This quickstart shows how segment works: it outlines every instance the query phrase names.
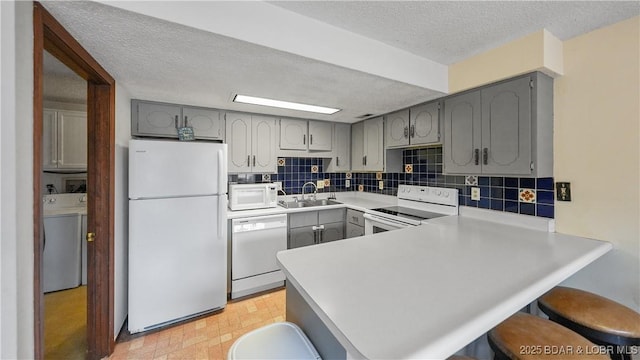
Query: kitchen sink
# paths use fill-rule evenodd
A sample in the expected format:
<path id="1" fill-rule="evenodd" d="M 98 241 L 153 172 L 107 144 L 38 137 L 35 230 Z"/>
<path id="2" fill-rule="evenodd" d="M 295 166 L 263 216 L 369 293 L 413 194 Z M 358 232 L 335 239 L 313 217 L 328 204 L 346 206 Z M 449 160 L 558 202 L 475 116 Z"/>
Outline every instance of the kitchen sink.
<path id="1" fill-rule="evenodd" d="M 310 200 L 292 201 L 286 202 L 280 200 L 279 205 L 286 208 L 297 208 L 310 207 L 323 206 L 341 204 L 340 202 L 334 200 L 326 199 L 319 199 L 317 200 Z"/>

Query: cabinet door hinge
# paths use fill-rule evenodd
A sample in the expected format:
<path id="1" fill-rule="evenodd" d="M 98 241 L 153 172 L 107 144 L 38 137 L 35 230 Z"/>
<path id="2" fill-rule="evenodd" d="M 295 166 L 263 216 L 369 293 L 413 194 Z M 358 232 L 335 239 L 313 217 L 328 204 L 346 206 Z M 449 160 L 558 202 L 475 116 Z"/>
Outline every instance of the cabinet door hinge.
<path id="1" fill-rule="evenodd" d="M 438 102 L 438 107 L 437 107 L 439 111 L 441 108 L 441 102 Z"/>
<path id="2" fill-rule="evenodd" d="M 531 162 L 530 164 L 530 168 L 533 172 L 534 168 L 534 162 Z"/>
<path id="3" fill-rule="evenodd" d="M 532 80 L 530 80 L 530 88 L 534 88 L 534 81 Z"/>

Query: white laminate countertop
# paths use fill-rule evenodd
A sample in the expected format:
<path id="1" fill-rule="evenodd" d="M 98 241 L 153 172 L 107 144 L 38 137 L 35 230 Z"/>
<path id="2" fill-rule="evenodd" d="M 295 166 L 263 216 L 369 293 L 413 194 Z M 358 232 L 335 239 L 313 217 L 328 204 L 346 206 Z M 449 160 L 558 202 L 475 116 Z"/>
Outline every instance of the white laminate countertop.
<path id="1" fill-rule="evenodd" d="M 334 205 L 318 206 L 299 208 L 293 208 L 289 209 L 279 206 L 272 208 L 249 210 L 245 210 L 233 211 L 229 209 L 227 212 L 227 219 L 231 219 L 280 214 L 297 212 L 314 211 L 348 207 L 361 211 L 368 209 L 397 205 L 397 199 L 395 196 L 375 194 L 363 192 L 340 192 L 336 194 L 336 200 L 342 204 Z M 322 193 L 317 196 L 320 199 L 326 199 L 329 193 Z M 289 200 L 293 196 L 287 196 Z"/>
<path id="2" fill-rule="evenodd" d="M 612 249 L 611 243 L 555 233 L 533 230 L 460 216 L 434 218 L 427 225 L 279 252 L 277 258 L 290 283 L 298 289 L 302 296 L 352 357 L 374 359 L 442 359 L 451 355 L 585 266 Z"/>

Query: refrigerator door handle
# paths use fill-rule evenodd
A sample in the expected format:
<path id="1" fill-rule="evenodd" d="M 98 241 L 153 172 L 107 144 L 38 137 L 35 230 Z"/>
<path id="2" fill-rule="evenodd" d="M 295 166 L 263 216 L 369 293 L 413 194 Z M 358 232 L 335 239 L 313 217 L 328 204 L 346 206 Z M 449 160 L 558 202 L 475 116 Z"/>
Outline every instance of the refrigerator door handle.
<path id="1" fill-rule="evenodd" d="M 218 193 L 220 194 L 227 193 L 226 184 L 227 171 L 225 157 L 225 152 L 219 149 L 218 154 L 218 162 L 219 166 L 218 177 L 218 188 L 219 186 Z"/>
<path id="2" fill-rule="evenodd" d="M 225 232 L 227 224 L 226 221 L 226 213 L 228 204 L 227 203 L 227 196 L 220 196 L 218 203 L 218 238 L 224 240 L 225 242 L 227 241 L 226 236 L 226 232 Z"/>

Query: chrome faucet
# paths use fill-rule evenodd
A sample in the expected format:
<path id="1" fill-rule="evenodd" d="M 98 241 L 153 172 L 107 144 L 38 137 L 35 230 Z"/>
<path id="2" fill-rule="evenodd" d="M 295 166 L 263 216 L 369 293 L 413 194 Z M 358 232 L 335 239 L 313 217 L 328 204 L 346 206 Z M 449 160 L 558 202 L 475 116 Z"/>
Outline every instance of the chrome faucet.
<path id="1" fill-rule="evenodd" d="M 314 201 L 316 200 L 317 188 L 316 184 L 313 182 L 307 182 L 305 183 L 304 183 L 301 190 L 302 192 L 302 200 L 304 200 L 304 196 L 305 194 L 304 190 L 307 185 L 312 185 L 314 189 L 313 195 L 313 199 Z"/>

